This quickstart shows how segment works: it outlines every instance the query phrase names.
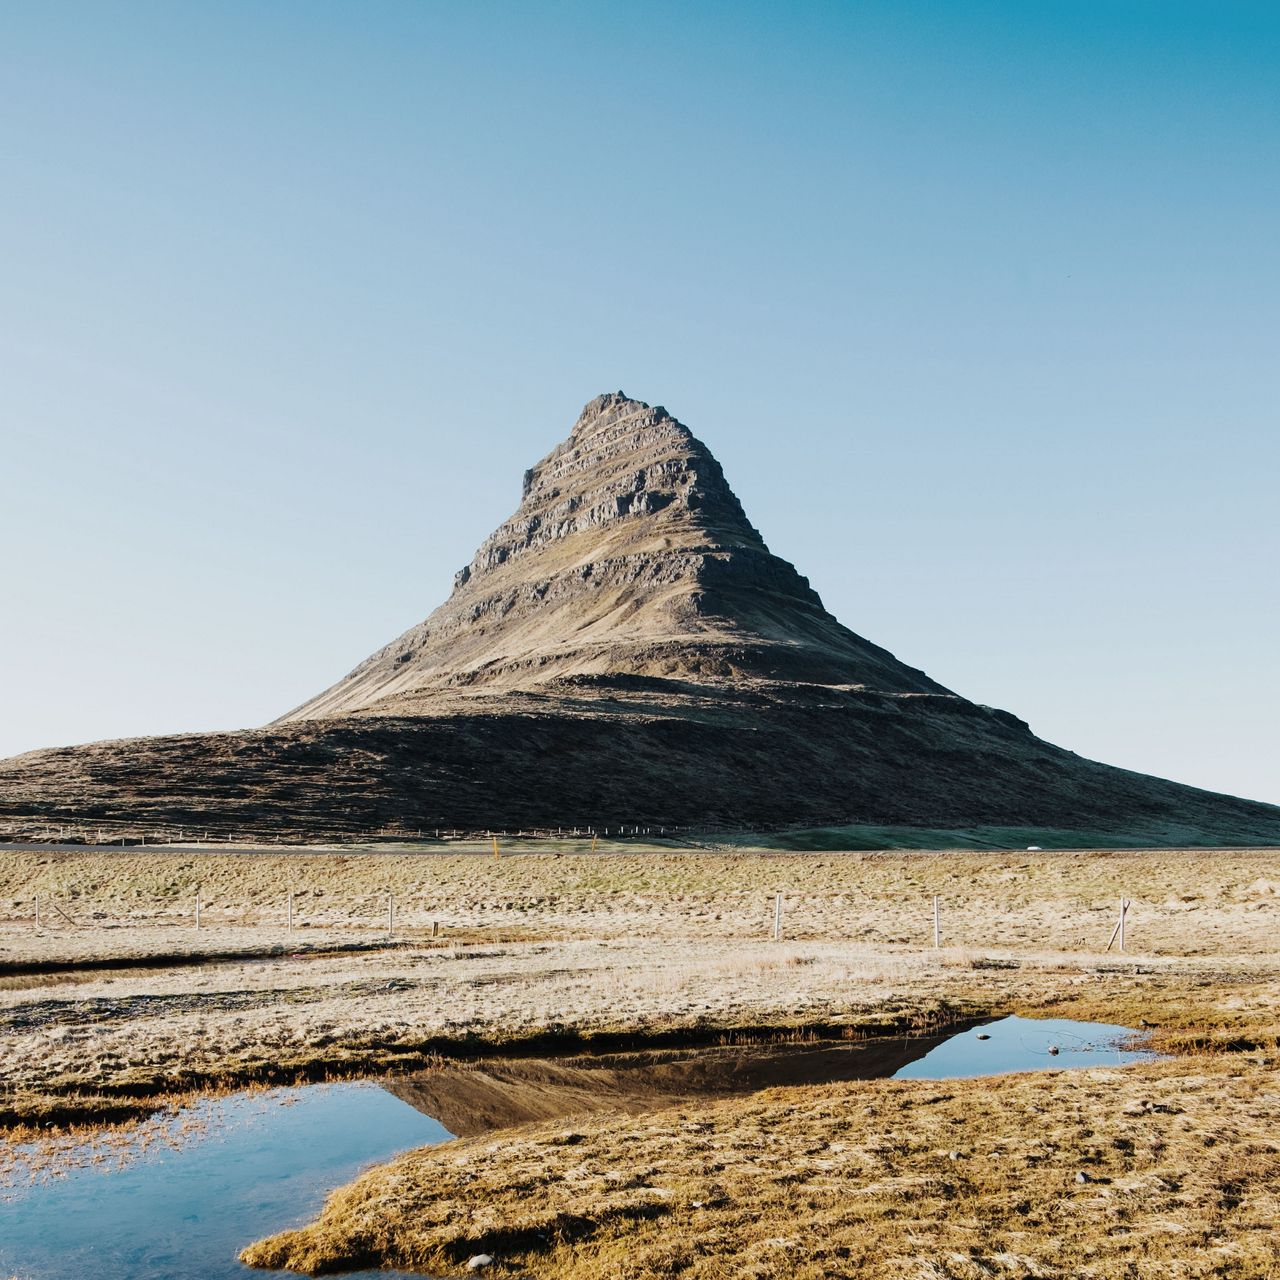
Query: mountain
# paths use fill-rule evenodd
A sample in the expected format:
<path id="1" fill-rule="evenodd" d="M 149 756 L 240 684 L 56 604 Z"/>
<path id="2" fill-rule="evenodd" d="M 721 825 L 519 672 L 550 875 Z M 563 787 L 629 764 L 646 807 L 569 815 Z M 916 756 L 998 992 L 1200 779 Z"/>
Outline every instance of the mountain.
<path id="1" fill-rule="evenodd" d="M 282 721 L 364 712 L 430 714 L 442 693 L 539 688 L 558 679 L 640 676 L 733 688 L 762 679 L 865 687 L 886 692 L 947 694 L 947 690 L 839 624 L 795 567 L 770 553 L 708 450 L 662 408 L 635 402 L 618 393 L 590 401 L 566 441 L 525 474 L 521 505 L 456 576 L 453 595 L 425 621 L 370 657 L 345 678 Z"/>
<path id="2" fill-rule="evenodd" d="M 707 448 L 667 412 L 618 393 L 590 401 L 566 440 L 525 474 L 520 506 L 457 575 L 448 601 L 334 685 L 263 730 L 128 740 L 31 753 L 0 763 L 0 830 L 17 835 L 54 824 L 101 823 L 299 837 L 367 834 L 379 830 L 566 827 L 893 828 L 909 843 L 911 829 L 1044 831 L 1093 843 L 1280 844 L 1280 810 L 1090 762 L 1036 738 L 1015 715 L 970 703 L 840 624 L 794 567 L 769 552 Z"/>

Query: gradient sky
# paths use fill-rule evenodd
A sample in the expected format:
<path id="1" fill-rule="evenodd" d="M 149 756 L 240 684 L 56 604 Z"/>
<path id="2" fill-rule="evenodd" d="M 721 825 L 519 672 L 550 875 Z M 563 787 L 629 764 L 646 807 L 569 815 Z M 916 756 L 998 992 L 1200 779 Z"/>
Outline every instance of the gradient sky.
<path id="1" fill-rule="evenodd" d="M 1280 7 L 1272 3 L 911 3 L 497 4 L 33 1 L 0 7 L 0 670 L 0 754 L 108 736 L 257 725 L 301 702 L 440 603 L 475 547 L 518 503 L 521 472 L 564 437 L 585 400 L 611 389 L 666 406 L 709 444 L 772 549 L 799 565 L 841 620 L 969 698 L 1016 711 L 1041 735 L 1095 759 L 1280 803 L 1280 518 L 1280 146 Z"/>

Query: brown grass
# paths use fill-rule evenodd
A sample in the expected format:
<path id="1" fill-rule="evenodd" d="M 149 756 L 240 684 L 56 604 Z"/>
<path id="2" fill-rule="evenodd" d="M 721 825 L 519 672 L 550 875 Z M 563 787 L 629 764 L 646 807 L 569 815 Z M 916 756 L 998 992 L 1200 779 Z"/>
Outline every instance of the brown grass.
<path id="1" fill-rule="evenodd" d="M 774 892 L 784 893 L 784 932 L 790 940 L 843 940 L 914 947 L 931 944 L 930 897 L 941 895 L 944 939 L 948 946 L 1097 951 L 1106 945 L 1121 895 L 1133 900 L 1129 928 L 1133 948 L 1156 955 L 1266 953 L 1280 908 L 1280 851 L 1229 850 L 1056 853 L 714 854 L 662 853 L 573 856 L 532 851 L 505 856 L 357 854 L 308 855 L 0 853 L 0 960 L 41 957 L 75 962 L 133 951 L 146 928 L 169 949 L 194 952 L 256 937 L 281 945 L 288 890 L 293 887 L 298 924 L 366 939 L 386 927 L 386 892 L 395 894 L 397 920 L 403 928 L 535 929 L 539 936 L 762 938 L 770 932 Z M 58 902 L 79 928 L 45 909 L 47 927 L 38 935 L 32 924 L 35 895 Z M 199 935 L 191 926 L 196 887 L 201 885 L 206 929 Z M 291 938 L 299 946 L 310 943 L 301 927 Z"/>
<path id="2" fill-rule="evenodd" d="M 434 1053 L 473 1055 L 499 1047 L 538 1053 L 629 1037 L 636 1044 L 724 1031 L 865 1028 L 909 1023 L 921 1013 L 1029 1009 L 1103 990 L 1137 1019 L 1162 1020 L 1165 985 L 1171 980 L 1230 1039 L 1222 1014 L 1269 973 L 1280 853 L 1234 853 L 776 855 L 458 856 L 8 855 L 0 858 L 0 911 L 56 886 L 71 916 L 97 925 L 37 932 L 18 915 L 0 930 L 0 966 L 64 965 L 58 973 L 12 976 L 0 990 L 0 1124 L 118 1118 L 153 1111 L 157 1096 L 243 1082 L 282 1082 L 411 1069 Z M 215 923 L 198 934 L 176 914 L 156 920 L 156 894 L 184 903 L 198 881 L 212 904 L 235 900 L 266 919 L 289 883 L 309 886 L 335 924 L 316 933 Z M 370 928 L 344 934 L 336 922 L 349 902 L 377 905 L 391 884 L 409 940 L 387 949 Z M 1141 955 L 1102 954 L 1122 888 L 1135 902 L 1128 936 Z M 786 885 L 783 944 L 771 944 L 772 891 Z M 944 949 L 932 950 L 929 894 L 942 894 Z M 433 940 L 422 925 L 449 912 L 443 937 Z M 222 955 L 219 964 L 198 964 L 186 948 Z M 156 965 L 96 971 L 87 964 Z"/>
<path id="3" fill-rule="evenodd" d="M 594 1116 L 414 1153 L 336 1193 L 319 1224 L 254 1248 L 252 1258 L 306 1268 L 370 1261 L 455 1273 L 473 1252 L 494 1253 L 503 1271 L 562 1277 L 890 1276 L 926 1280 L 1002 1277 L 1280 1276 L 1269 1223 L 1277 1210 L 1274 1067 L 1280 1024 L 1280 968 L 1273 956 L 1280 853 L 1227 853 L 513 856 L 509 857 L 65 855 L 0 858 L 0 964 L 62 963 L 61 974 L 31 975 L 0 988 L 0 1116 L 11 1125 L 138 1116 L 204 1087 L 405 1070 L 436 1052 L 461 1055 L 777 1034 L 853 1036 L 985 1012 L 1053 1013 L 1151 1028 L 1171 1061 L 1125 1069 L 947 1084 L 880 1082 L 788 1090 L 634 1117 Z M 95 925 L 35 932 L 22 910 L 36 888 L 57 890 L 71 915 Z M 314 890 L 310 955 L 279 927 L 287 882 Z M 390 886 L 408 945 L 367 950 Z M 212 927 L 196 936 L 181 913 L 197 879 L 210 893 Z M 1133 899 L 1127 956 L 1103 953 L 1121 894 Z M 81 966 L 125 956 L 154 958 L 161 967 L 92 972 Z M 785 892 L 784 943 L 768 942 L 774 891 Z M 944 949 L 932 950 L 929 896 L 942 895 Z M 218 965 L 193 963 L 187 948 L 233 953 Z M 445 921 L 444 946 L 425 934 L 432 918 Z"/>
<path id="4" fill-rule="evenodd" d="M 1169 1058 L 1136 1066 L 944 1082 L 880 1081 L 770 1090 L 745 1099 L 685 1104 L 642 1116 L 583 1116 L 409 1153 L 332 1195 L 317 1223 L 253 1245 L 243 1255 L 247 1263 L 319 1273 L 335 1268 L 386 1264 L 435 1275 L 459 1274 L 474 1253 L 494 1255 L 498 1273 L 554 1277 L 559 1280 L 880 1277 L 902 1280 L 983 1280 L 987 1277 L 1124 1280 L 1147 1276 L 1258 1279 L 1280 1276 L 1280 1153 L 1275 1066 L 1280 1050 L 1280 973 L 1260 970 L 1249 974 L 1196 971 L 1135 974 L 1116 984 L 1094 978 L 1059 998 L 1049 992 L 1013 1003 L 1022 1012 L 1136 1024 L 1159 1019 L 1145 1034 Z"/>
<path id="5" fill-rule="evenodd" d="M 1279 1274 L 1280 1161 L 1274 1074 L 1248 1057 L 1225 1055 L 1126 1068 L 949 1082 L 874 1082 L 770 1091 L 742 1100 L 681 1106 L 645 1116 L 586 1117 L 414 1152 L 368 1174 L 330 1198 L 318 1223 L 253 1245 L 243 1256 L 250 1264 L 319 1273 L 342 1267 L 388 1264 L 436 1275 L 458 1274 L 476 1252 L 494 1255 L 499 1273 L 577 1279 L 680 1277 L 691 1279 L 856 1276 L 977 1280 L 981 1277 L 1265 1277 Z"/>

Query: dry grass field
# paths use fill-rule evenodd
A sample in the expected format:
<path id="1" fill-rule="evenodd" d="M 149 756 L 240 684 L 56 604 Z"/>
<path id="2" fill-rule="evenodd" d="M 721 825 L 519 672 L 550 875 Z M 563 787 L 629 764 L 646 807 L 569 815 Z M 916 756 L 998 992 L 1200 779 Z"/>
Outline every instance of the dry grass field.
<path id="1" fill-rule="evenodd" d="M 595 1114 L 462 1141 L 407 1156 L 335 1194 L 318 1226 L 255 1247 L 253 1261 L 316 1270 L 361 1260 L 450 1274 L 484 1251 L 500 1273 L 565 1277 L 790 1276 L 1013 1277 L 1280 1276 L 1274 1224 L 1280 1191 L 1280 1091 L 1273 1063 L 1280 1034 L 1280 967 L 1274 940 L 1280 901 L 1280 852 L 829 854 L 607 853 L 241 855 L 191 853 L 0 855 L 0 1109 L 9 1153 L 41 1125 L 128 1124 L 201 1088 L 402 1071 L 448 1056 L 795 1035 L 849 1037 L 918 1030 L 980 1014 L 1050 1013 L 1145 1027 L 1168 1060 L 1114 1069 L 935 1084 L 879 1081 L 774 1090 L 742 1099 L 688 1102 L 641 1115 Z M 1105 950 L 1122 896 L 1130 898 L 1126 954 Z M 775 894 L 783 893 L 783 940 L 771 941 Z M 941 898 L 942 947 L 933 948 L 932 895 Z M 386 894 L 395 896 L 395 938 L 386 939 Z M 295 930 L 284 927 L 288 889 L 294 888 Z M 203 928 L 193 928 L 195 886 L 200 885 Z M 56 1160 L 57 1131 L 40 1130 Z"/>
<path id="2" fill-rule="evenodd" d="M 772 924 L 773 894 L 783 893 L 788 938 L 915 946 L 931 943 L 930 897 L 941 896 L 948 945 L 1093 951 L 1105 946 L 1120 896 L 1131 898 L 1132 944 L 1144 953 L 1174 955 L 1248 953 L 1259 948 L 1280 909 L 1280 857 L 1269 851 L 1133 851 L 1033 853 L 803 853 L 626 851 L 585 856 L 589 843 L 566 841 L 553 853 L 545 845 L 504 840 L 504 857 L 479 856 L 480 846 L 458 853 L 229 854 L 224 852 L 0 853 L 0 965 L 26 959 L 114 958 L 149 952 L 215 950 L 237 937 L 226 930 L 249 927 L 265 944 L 268 929 L 285 925 L 289 891 L 294 891 L 296 942 L 310 929 L 377 933 L 385 929 L 388 892 L 394 895 L 397 922 L 403 927 L 534 928 L 550 937 L 647 938 L 686 936 L 753 939 L 766 936 Z M 192 929 L 197 890 L 208 932 L 203 938 Z M 37 896 L 43 900 L 43 931 L 33 931 Z M 149 939 L 148 926 L 165 931 Z"/>

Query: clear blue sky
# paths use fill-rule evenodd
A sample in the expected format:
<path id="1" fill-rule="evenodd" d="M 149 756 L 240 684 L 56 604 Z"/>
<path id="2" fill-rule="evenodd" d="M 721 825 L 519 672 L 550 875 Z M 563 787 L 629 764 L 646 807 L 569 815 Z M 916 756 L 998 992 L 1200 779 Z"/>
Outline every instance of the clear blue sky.
<path id="1" fill-rule="evenodd" d="M 110 736 L 257 725 L 297 704 L 439 603 L 477 544 L 518 502 L 521 472 L 564 436 L 584 401 L 608 389 L 666 405 L 712 447 L 772 549 L 799 564 L 840 619 L 968 697 L 1015 711 L 1047 738 L 1107 762 L 1279 802 L 1280 470 L 1280 5 L 1207 3 L 610 3 L 38 2 L 0 8 L 0 388 L 0 753 Z"/>

